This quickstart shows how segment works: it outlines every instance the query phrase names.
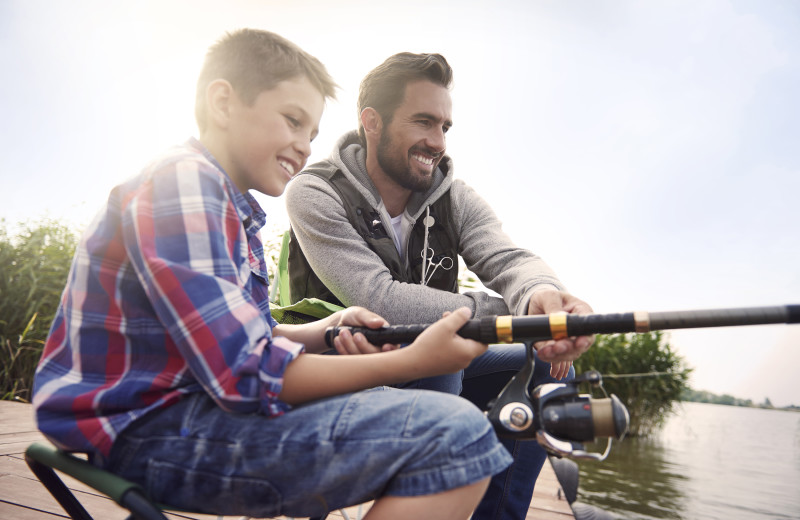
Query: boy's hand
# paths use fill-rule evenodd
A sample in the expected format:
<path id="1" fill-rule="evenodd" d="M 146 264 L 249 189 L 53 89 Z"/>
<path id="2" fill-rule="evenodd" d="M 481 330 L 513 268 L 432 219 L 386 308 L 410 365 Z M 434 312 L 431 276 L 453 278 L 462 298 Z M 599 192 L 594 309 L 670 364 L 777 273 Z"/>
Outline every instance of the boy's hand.
<path id="1" fill-rule="evenodd" d="M 444 317 L 423 331 L 407 349 L 419 354 L 419 358 L 416 363 L 419 369 L 423 371 L 420 377 L 425 377 L 456 372 L 467 367 L 474 358 L 486 352 L 488 346 L 479 342 L 461 337 L 457 332 L 470 318 L 472 314 L 468 308 L 462 307 L 451 313 L 445 312 Z"/>
<path id="2" fill-rule="evenodd" d="M 383 352 L 397 349 L 399 345 L 385 344 L 379 348 L 369 343 L 363 334 L 359 333 L 353 335 L 348 329 L 343 329 L 334 339 L 334 346 L 338 354 L 342 355 L 353 354 L 367 354 Z M 361 307 L 350 307 L 332 315 L 329 319 L 330 323 L 326 326 L 349 326 L 366 327 L 375 329 L 390 325 L 387 321 L 378 315 Z"/>

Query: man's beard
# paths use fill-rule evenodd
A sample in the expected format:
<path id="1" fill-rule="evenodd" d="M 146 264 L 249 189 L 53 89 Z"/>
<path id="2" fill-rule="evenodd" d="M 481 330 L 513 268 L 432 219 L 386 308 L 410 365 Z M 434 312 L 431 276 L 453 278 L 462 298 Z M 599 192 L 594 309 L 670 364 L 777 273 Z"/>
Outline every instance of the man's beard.
<path id="1" fill-rule="evenodd" d="M 409 164 L 403 162 L 402 158 L 392 155 L 394 144 L 388 131 L 384 131 L 378 144 L 376 157 L 379 165 L 389 178 L 402 187 L 414 192 L 425 192 L 430 188 L 433 182 L 433 173 L 428 176 L 415 176 L 411 173 Z M 408 153 L 405 158 L 408 159 Z"/>

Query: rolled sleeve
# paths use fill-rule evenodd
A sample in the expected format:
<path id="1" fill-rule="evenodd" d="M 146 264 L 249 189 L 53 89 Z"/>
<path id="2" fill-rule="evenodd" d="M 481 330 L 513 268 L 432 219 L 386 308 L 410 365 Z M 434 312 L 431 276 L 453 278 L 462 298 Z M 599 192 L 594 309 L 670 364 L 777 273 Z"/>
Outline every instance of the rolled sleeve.
<path id="1" fill-rule="evenodd" d="M 262 383 L 261 410 L 265 415 L 272 416 L 279 415 L 289 410 L 290 406 L 277 398 L 283 387 L 284 373 L 291 362 L 304 352 L 304 346 L 283 337 L 274 337 L 268 346 L 269 354 L 261 357 L 261 363 L 259 373 L 259 377 Z"/>

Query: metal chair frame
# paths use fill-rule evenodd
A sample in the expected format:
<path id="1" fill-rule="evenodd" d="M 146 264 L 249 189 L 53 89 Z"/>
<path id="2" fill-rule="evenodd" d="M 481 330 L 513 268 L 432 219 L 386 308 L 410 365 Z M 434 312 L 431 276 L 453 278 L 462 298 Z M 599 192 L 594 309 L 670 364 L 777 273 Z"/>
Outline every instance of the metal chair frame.
<path id="1" fill-rule="evenodd" d="M 131 512 L 126 520 L 167 520 L 164 510 L 179 512 L 179 510 L 151 501 L 140 486 L 95 466 L 86 460 L 47 444 L 37 442 L 28 446 L 25 453 L 25 461 L 34 474 L 73 520 L 94 520 L 59 476 L 55 470 L 70 476 L 114 500 L 119 505 Z M 359 507 L 356 518 L 361 518 L 363 508 Z M 351 519 L 345 511 L 340 510 L 346 520 Z M 324 520 L 326 515 L 310 520 Z"/>

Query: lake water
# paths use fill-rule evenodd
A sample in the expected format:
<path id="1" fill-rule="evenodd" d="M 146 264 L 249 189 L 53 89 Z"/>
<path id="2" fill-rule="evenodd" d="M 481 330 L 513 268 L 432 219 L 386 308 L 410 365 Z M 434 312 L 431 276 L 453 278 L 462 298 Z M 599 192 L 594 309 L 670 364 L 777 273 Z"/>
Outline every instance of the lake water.
<path id="1" fill-rule="evenodd" d="M 784 411 L 694 403 L 681 403 L 677 415 L 669 417 L 663 430 L 648 439 L 630 438 L 614 445 L 608 459 L 602 462 L 580 462 L 579 500 L 602 508 L 622 519 L 800 519 L 800 413 Z"/>

